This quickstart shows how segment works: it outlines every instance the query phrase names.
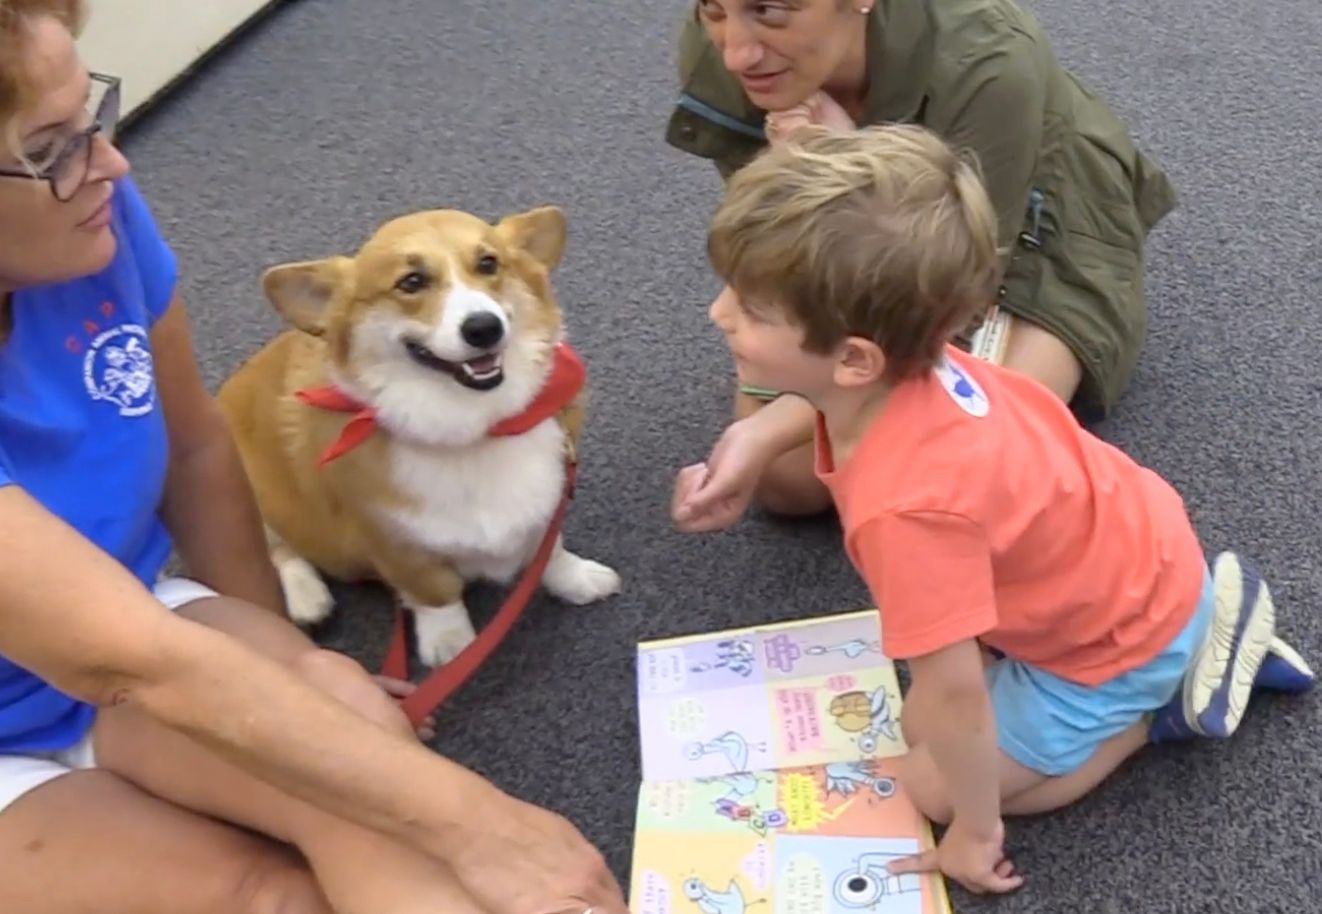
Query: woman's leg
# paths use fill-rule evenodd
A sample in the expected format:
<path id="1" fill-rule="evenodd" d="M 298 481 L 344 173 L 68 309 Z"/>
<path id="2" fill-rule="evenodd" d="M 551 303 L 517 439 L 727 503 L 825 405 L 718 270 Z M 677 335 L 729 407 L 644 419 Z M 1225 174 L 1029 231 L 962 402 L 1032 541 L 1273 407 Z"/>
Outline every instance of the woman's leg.
<path id="1" fill-rule="evenodd" d="M 1004 367 L 1032 377 L 1054 392 L 1067 404 L 1073 400 L 1082 379 L 1082 366 L 1072 350 L 1058 337 L 1039 325 L 1014 316 L 1011 321 L 1009 340 L 1004 360 Z"/>
<path id="2" fill-rule="evenodd" d="M 51 914 L 261 914 L 333 914 L 305 863 L 286 847 L 195 814 L 151 796 L 107 771 L 75 771 L 50 781 L 24 795 L 0 813 L 0 911 Z"/>
<path id="3" fill-rule="evenodd" d="M 789 517 L 821 514 L 831 508 L 832 502 L 829 491 L 816 477 L 814 447 L 809 443 L 785 453 L 771 463 L 763 473 L 754 497 L 758 505 L 769 513 Z M 736 391 L 735 420 L 746 418 L 767 404 L 765 400 Z"/>
<path id="4" fill-rule="evenodd" d="M 477 914 L 479 909 L 443 865 L 380 835 L 331 816 L 254 779 L 181 734 L 164 727 L 127 705 L 103 711 L 97 722 L 95 748 L 98 765 L 123 776 L 149 792 L 191 810 L 246 827 L 298 848 L 304 855 L 336 914 L 435 914 Z M 220 598 L 197 601 L 180 609 L 180 614 L 227 633 L 282 662 L 382 727 L 415 738 L 404 716 L 361 667 L 347 657 L 320 650 L 291 624 L 269 612 L 239 601 Z"/>

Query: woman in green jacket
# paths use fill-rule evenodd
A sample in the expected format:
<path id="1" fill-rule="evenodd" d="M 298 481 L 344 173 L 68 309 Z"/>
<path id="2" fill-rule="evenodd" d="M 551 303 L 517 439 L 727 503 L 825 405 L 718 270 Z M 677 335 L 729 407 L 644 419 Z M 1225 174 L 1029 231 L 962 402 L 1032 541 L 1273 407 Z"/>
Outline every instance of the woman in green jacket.
<path id="1" fill-rule="evenodd" d="M 712 160 L 726 179 L 767 145 L 806 122 L 842 129 L 888 122 L 918 122 L 976 156 L 999 218 L 1005 270 L 998 308 L 1011 317 L 1002 363 L 1035 377 L 1087 416 L 1106 415 L 1129 384 L 1148 325 L 1143 286 L 1143 247 L 1147 233 L 1175 205 L 1175 192 L 1159 167 L 1141 152 L 1112 110 L 1057 61 L 1037 21 L 1012 0 L 697 0 L 687 12 L 678 44 L 681 91 L 665 135 L 671 146 Z M 798 398 L 739 387 L 735 420 L 716 445 L 703 472 L 682 474 L 675 493 L 674 515 L 681 528 L 705 531 L 736 521 L 755 497 L 765 509 L 782 514 L 814 514 L 829 507 L 829 497 L 812 472 L 813 409 Z"/>

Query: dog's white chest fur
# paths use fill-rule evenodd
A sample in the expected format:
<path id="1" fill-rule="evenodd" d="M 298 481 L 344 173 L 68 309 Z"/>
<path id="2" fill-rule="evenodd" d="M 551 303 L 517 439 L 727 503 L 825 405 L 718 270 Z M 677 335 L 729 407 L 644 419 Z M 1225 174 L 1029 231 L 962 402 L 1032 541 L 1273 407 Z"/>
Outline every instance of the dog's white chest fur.
<path id="1" fill-rule="evenodd" d="M 389 472 L 397 490 L 411 503 L 408 508 L 388 508 L 388 521 L 409 540 L 446 557 L 465 579 L 485 578 L 507 584 L 531 557 L 544 534 L 563 492 L 565 440 L 563 428 L 554 420 L 547 420 L 522 435 L 487 438 L 470 447 L 452 450 L 413 445 L 397 440 L 392 442 Z"/>

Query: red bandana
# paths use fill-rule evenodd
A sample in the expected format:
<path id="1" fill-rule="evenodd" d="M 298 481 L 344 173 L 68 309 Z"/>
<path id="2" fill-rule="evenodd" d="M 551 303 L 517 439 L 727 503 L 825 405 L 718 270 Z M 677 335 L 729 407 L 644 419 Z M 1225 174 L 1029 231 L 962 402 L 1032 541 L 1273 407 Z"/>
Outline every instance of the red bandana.
<path id="1" fill-rule="evenodd" d="M 586 377 L 585 367 L 577 354 L 568 343 L 560 342 L 554 350 L 552 370 L 545 384 L 534 399 L 523 412 L 496 423 L 487 431 L 490 436 L 511 436 L 524 433 L 557 413 L 571 402 L 582 388 Z M 315 407 L 354 414 L 335 441 L 322 452 L 319 463 L 324 465 L 359 445 L 374 433 L 376 426 L 375 410 L 357 401 L 334 385 L 300 389 L 295 395 L 302 401 Z"/>

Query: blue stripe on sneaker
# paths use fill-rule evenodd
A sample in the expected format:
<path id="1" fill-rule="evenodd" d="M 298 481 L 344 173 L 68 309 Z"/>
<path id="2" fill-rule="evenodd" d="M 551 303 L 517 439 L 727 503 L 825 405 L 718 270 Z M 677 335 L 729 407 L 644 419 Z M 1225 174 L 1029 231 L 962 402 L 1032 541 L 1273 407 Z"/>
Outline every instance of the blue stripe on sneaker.
<path id="1" fill-rule="evenodd" d="M 1254 687 L 1285 693 L 1300 694 L 1311 690 L 1316 682 L 1310 669 L 1296 667 L 1295 662 L 1271 649 L 1265 657 L 1255 679 Z"/>

